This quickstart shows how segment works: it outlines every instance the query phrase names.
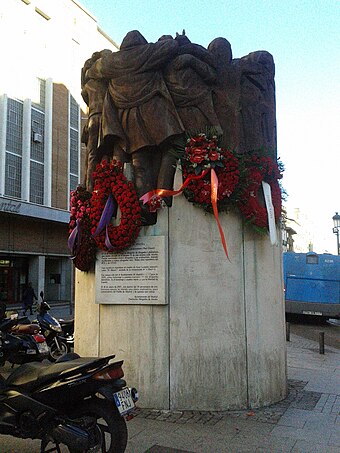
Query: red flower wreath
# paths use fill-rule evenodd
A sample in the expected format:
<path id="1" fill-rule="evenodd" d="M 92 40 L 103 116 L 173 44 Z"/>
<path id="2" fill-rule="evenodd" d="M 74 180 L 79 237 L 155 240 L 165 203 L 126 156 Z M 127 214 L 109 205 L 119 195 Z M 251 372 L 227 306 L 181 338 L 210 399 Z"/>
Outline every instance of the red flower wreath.
<path id="1" fill-rule="evenodd" d="M 217 137 L 208 138 L 206 134 L 202 133 L 192 138 L 188 139 L 185 149 L 185 153 L 181 160 L 184 180 L 189 176 L 193 174 L 198 175 L 210 168 L 214 168 L 218 178 L 218 190 L 217 194 L 218 198 L 218 210 L 223 210 L 230 195 L 234 192 L 239 180 L 238 160 L 232 153 L 225 149 L 218 146 L 218 141 Z M 192 180 L 184 190 L 184 194 L 189 201 L 200 205 L 208 211 L 212 211 L 211 198 L 211 192 L 210 171 L 201 179 Z"/>
<path id="2" fill-rule="evenodd" d="M 116 251 L 124 250 L 133 244 L 138 236 L 141 225 L 141 210 L 136 192 L 133 183 L 127 180 L 123 173 L 122 163 L 115 161 L 110 164 L 105 161 L 98 165 L 93 175 L 95 183 L 91 201 L 91 210 L 90 214 L 91 226 L 91 232 L 98 247 L 103 250 Z M 107 208 L 109 202 L 113 203 L 112 197 L 117 201 L 121 214 L 120 223 L 117 227 L 110 223 L 112 214 Z"/>
<path id="3" fill-rule="evenodd" d="M 71 192 L 70 207 L 71 215 L 69 225 L 69 247 L 73 256 L 71 258 L 76 268 L 83 271 L 89 271 L 93 266 L 95 262 L 97 246 L 90 232 L 91 224 L 89 215 L 90 213 L 90 202 L 91 194 L 84 188 L 79 185 L 75 191 Z"/>
<path id="4" fill-rule="evenodd" d="M 248 156 L 244 160 L 244 164 L 246 168 L 245 175 L 245 188 L 241 194 L 238 206 L 245 219 L 257 227 L 264 229 L 268 227 L 268 217 L 266 208 L 260 197 L 260 190 L 263 181 L 267 182 L 271 188 L 272 201 L 274 209 L 275 219 L 277 221 L 281 214 L 282 200 L 280 187 L 278 180 L 283 177 L 277 162 L 270 157 L 257 154 L 253 154 L 250 158 Z"/>

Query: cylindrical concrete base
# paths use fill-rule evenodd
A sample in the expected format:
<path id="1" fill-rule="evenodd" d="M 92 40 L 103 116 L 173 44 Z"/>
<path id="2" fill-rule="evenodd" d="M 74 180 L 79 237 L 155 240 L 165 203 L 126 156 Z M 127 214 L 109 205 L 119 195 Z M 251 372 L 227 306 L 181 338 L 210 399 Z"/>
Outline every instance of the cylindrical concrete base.
<path id="1" fill-rule="evenodd" d="M 259 235 L 243 225 L 240 217 L 237 213 L 220 214 L 220 220 L 226 236 L 230 262 L 224 254 L 214 217 L 187 202 L 183 195 L 174 199 L 173 207 L 160 213 L 157 226 L 144 228 L 143 235 L 165 236 L 168 242 L 168 305 L 99 305 L 95 303 L 95 277 L 93 273 L 76 272 L 76 351 L 82 355 L 106 355 L 115 353 L 119 359 L 125 359 L 124 369 L 128 384 L 139 388 L 141 406 L 158 409 L 219 410 L 253 408 L 275 403 L 286 396 L 286 363 L 284 311 L 281 254 L 281 247 L 271 245 L 268 237 Z"/>

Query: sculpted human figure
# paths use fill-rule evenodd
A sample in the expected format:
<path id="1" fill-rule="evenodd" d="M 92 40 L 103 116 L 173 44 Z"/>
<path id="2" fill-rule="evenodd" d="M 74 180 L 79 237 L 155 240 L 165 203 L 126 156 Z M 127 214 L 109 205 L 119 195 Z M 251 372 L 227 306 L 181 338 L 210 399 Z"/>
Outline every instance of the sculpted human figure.
<path id="1" fill-rule="evenodd" d="M 146 39 L 137 31 L 131 31 L 125 37 L 121 45 L 120 51 L 113 53 L 98 60 L 86 73 L 87 79 L 109 79 L 108 91 L 110 99 L 107 103 L 116 108 L 118 120 L 127 139 L 124 145 L 124 151 L 131 155 L 137 192 L 139 196 L 157 187 L 172 188 L 165 186 L 169 183 L 158 178 L 158 173 L 165 174 L 161 169 L 169 168 L 173 159 L 169 152 L 171 141 L 185 131 L 163 78 L 162 67 L 177 54 L 179 45 L 176 40 L 161 41 L 156 43 L 147 43 Z M 148 223 L 155 223 L 155 217 L 149 216 Z"/>
<path id="2" fill-rule="evenodd" d="M 262 51 L 254 52 L 240 59 L 232 59 L 232 52 L 230 44 L 225 38 L 216 38 L 209 44 L 208 49 L 217 59 L 217 83 L 214 89 L 214 106 L 223 130 L 223 146 L 242 152 L 247 152 L 264 147 L 268 150 L 274 150 L 276 146 L 275 90 L 274 77 L 274 64 L 272 56 L 268 52 Z"/>
<path id="3" fill-rule="evenodd" d="M 272 152 L 274 158 L 276 151 L 276 126 L 275 103 L 275 85 L 274 81 L 275 69 L 273 58 L 271 54 L 265 51 L 257 51 L 239 59 L 237 63 L 240 71 L 240 99 L 242 127 L 240 129 L 239 145 L 241 150 L 247 151 L 263 147 L 267 150 Z"/>
<path id="4" fill-rule="evenodd" d="M 230 43 L 224 38 L 219 37 L 213 40 L 208 47 L 208 51 L 215 57 L 217 66 L 216 70 L 217 72 L 216 84 L 213 88 L 213 99 L 215 111 L 221 125 L 223 132 L 222 145 L 229 149 L 237 149 L 238 144 L 239 130 L 238 117 L 239 113 L 237 107 L 239 100 L 239 85 L 237 72 L 232 64 L 232 51 Z"/>
<path id="5" fill-rule="evenodd" d="M 175 40 L 179 42 L 179 54 L 172 59 L 163 69 L 163 73 L 164 79 L 179 116 L 186 131 L 203 131 L 208 127 L 215 126 L 217 134 L 223 132 L 215 113 L 212 98 L 212 86 L 216 80 L 215 61 L 211 54 L 201 46 L 193 43 L 184 35 L 177 35 Z M 158 180 L 160 188 L 172 186 L 176 167 L 176 157 L 170 155 L 167 165 L 160 168 Z M 163 35 L 158 41 L 169 41 L 173 40 L 172 35 Z M 166 197 L 165 202 L 170 206 L 171 204 L 171 197 Z"/>
<path id="6" fill-rule="evenodd" d="M 107 111 L 106 101 L 108 86 L 108 80 L 104 79 L 87 78 L 86 72 L 101 57 L 109 56 L 112 52 L 106 49 L 99 52 L 95 52 L 85 63 L 81 73 L 82 96 L 88 107 L 88 119 L 83 131 L 82 138 L 82 142 L 86 144 L 85 183 L 87 190 L 92 192 L 93 186 L 92 174 L 98 163 L 105 157 L 108 161 L 112 155 L 114 147 L 116 148 L 116 155 L 120 150 L 120 160 L 125 162 L 125 155 L 119 146 L 119 142 L 125 141 L 125 137 L 117 118 L 117 112 L 111 111 L 109 125 L 109 129 L 111 133 L 110 138 L 111 141 L 106 143 L 107 137 L 103 144 L 103 130 L 107 131 L 108 125 L 106 120 L 107 116 L 103 116 L 103 110 Z M 116 136 L 116 140 L 112 139 Z"/>
<path id="7" fill-rule="evenodd" d="M 168 63 L 163 72 L 164 78 L 178 113 L 186 130 L 200 131 L 210 126 L 215 126 L 218 132 L 222 132 L 219 122 L 214 109 L 212 94 L 212 88 L 216 81 L 216 67 L 215 58 L 204 48 L 196 44 L 192 44 L 186 35 L 180 35 L 175 38 L 180 41 L 180 54 Z M 159 38 L 160 41 L 172 39 L 171 36 L 166 35 Z"/>
<path id="8" fill-rule="evenodd" d="M 233 59 L 230 43 L 224 38 L 216 38 L 209 44 L 208 49 L 193 43 L 184 35 L 179 35 L 174 39 L 170 36 L 163 36 L 157 43 L 150 43 L 137 31 L 131 31 L 126 35 L 118 52 L 104 52 L 100 56 L 94 55 L 92 61 L 84 67 L 83 88 L 89 106 L 88 139 L 88 169 L 86 179 L 87 188 L 92 189 L 91 177 L 94 166 L 105 156 L 125 162 L 132 162 L 135 184 L 139 197 L 156 188 L 172 189 L 176 160 L 172 153 L 172 147 L 186 130 L 204 130 L 206 126 L 215 126 L 218 133 L 223 131 L 222 146 L 240 152 L 248 152 L 262 147 L 275 150 L 276 143 L 274 65 L 272 57 L 267 51 L 254 52 L 240 59 Z M 156 223 L 156 215 L 143 208 L 143 225 Z M 165 199 L 170 206 L 171 200 Z"/>

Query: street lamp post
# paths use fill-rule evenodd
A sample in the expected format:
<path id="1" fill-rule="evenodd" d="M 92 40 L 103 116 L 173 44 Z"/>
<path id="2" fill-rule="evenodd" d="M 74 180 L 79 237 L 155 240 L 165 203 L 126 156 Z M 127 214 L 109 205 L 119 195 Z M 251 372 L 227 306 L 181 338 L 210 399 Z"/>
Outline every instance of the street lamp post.
<path id="1" fill-rule="evenodd" d="M 337 254 L 340 255 L 340 246 L 339 242 L 340 224 L 340 216 L 337 211 L 334 216 L 332 218 L 334 223 L 333 232 L 337 237 Z"/>

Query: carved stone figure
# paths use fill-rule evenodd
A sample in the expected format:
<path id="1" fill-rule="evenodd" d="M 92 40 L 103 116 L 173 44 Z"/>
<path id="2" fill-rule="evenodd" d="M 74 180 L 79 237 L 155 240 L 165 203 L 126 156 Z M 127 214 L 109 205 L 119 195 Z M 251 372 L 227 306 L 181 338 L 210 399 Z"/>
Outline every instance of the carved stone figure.
<path id="1" fill-rule="evenodd" d="M 87 168 L 86 183 L 88 190 L 92 189 L 91 175 L 96 164 L 105 156 L 125 162 L 132 162 L 135 184 L 139 197 L 156 188 L 172 189 L 176 160 L 171 152 L 173 144 L 188 130 L 203 130 L 208 126 L 214 126 L 219 134 L 223 132 L 222 146 L 240 152 L 247 152 L 263 147 L 274 151 L 276 147 L 274 64 L 272 56 L 266 51 L 254 52 L 240 59 L 233 59 L 230 43 L 224 38 L 216 38 L 209 44 L 208 49 L 193 43 L 185 36 L 177 35 L 175 39 L 168 35 L 162 37 L 155 43 L 149 43 L 136 29 L 126 35 L 118 52 L 105 51 L 95 54 L 84 66 L 82 76 L 83 95 L 89 107 L 89 119 L 86 130 L 87 156 Z M 152 224 L 156 222 L 156 215 L 144 210 L 143 224 Z M 169 206 L 172 200 L 166 199 Z"/>
<path id="2" fill-rule="evenodd" d="M 268 150 L 272 151 L 274 158 L 276 150 L 276 127 L 275 104 L 275 86 L 274 81 L 275 69 L 272 55 L 265 51 L 253 52 L 237 61 L 240 73 L 240 90 L 241 122 L 239 142 L 239 150 L 245 152 L 263 147 Z"/>
<path id="3" fill-rule="evenodd" d="M 154 43 L 147 43 L 146 39 L 137 31 L 131 31 L 125 37 L 119 51 L 97 61 L 87 72 L 87 78 L 102 78 L 109 79 L 109 94 L 112 102 L 117 110 L 119 122 L 127 139 L 123 148 L 126 153 L 131 154 L 137 192 L 140 196 L 162 183 L 158 178 L 157 168 L 169 167 L 169 139 L 184 132 L 184 127 L 178 115 L 162 75 L 162 68 L 178 51 L 178 42 L 174 40 Z M 156 164 L 153 160 L 154 153 Z"/>
<path id="4" fill-rule="evenodd" d="M 179 54 L 172 59 L 163 69 L 163 76 L 176 109 L 186 131 L 202 131 L 209 127 L 215 127 L 217 133 L 223 133 L 215 112 L 212 97 L 212 87 L 216 80 L 215 60 L 210 53 L 206 49 L 199 45 L 191 43 L 189 39 L 184 35 L 179 35 L 175 38 L 179 43 Z M 159 188 L 172 188 L 176 165 L 176 158 L 170 155 L 167 164 L 167 165 L 160 168 L 158 180 L 163 185 L 158 185 Z M 172 36 L 168 35 L 163 35 L 158 41 L 173 40 Z M 163 200 L 170 206 L 172 198 L 168 197 Z"/>
<path id="5" fill-rule="evenodd" d="M 88 119 L 83 131 L 82 137 L 82 141 L 86 146 L 86 160 L 85 183 L 87 190 L 92 191 L 93 187 L 92 174 L 99 162 L 106 157 L 103 150 L 113 148 L 114 144 L 114 140 L 106 146 L 102 143 L 103 133 L 108 127 L 112 134 L 111 137 L 115 136 L 121 140 L 125 139 L 122 129 L 117 119 L 117 115 L 111 114 L 109 123 L 104 119 L 103 125 L 103 111 L 108 88 L 108 80 L 104 79 L 89 78 L 85 75 L 88 70 L 99 58 L 107 56 L 113 53 L 109 50 L 102 50 L 104 51 L 94 53 L 91 58 L 86 61 L 82 70 L 81 78 L 82 86 L 82 96 L 88 107 Z M 124 159 L 124 154 L 122 154 L 120 159 Z"/>
<path id="6" fill-rule="evenodd" d="M 230 43 L 224 38 L 216 38 L 209 44 L 208 49 L 215 58 L 217 65 L 217 72 L 216 83 L 213 89 L 213 99 L 215 110 L 223 131 L 222 145 L 229 149 L 237 149 L 238 144 L 239 130 L 238 118 L 239 86 L 237 71 L 232 64 L 232 51 Z"/>
<path id="7" fill-rule="evenodd" d="M 223 133 L 215 112 L 212 96 L 212 88 L 216 81 L 216 65 L 215 58 L 204 48 L 196 44 L 192 44 L 189 39 L 185 36 L 180 35 L 175 39 L 180 41 L 180 54 L 170 61 L 164 69 L 163 73 L 165 81 L 178 113 L 186 130 L 203 130 L 209 126 L 215 126 L 219 133 Z M 168 40 L 173 38 L 170 36 L 163 36 L 159 40 Z"/>
<path id="8" fill-rule="evenodd" d="M 232 52 L 230 44 L 225 38 L 216 38 L 209 44 L 208 49 L 217 59 L 217 81 L 214 90 L 214 101 L 215 109 L 223 130 L 223 145 L 239 152 L 246 152 L 263 147 L 274 152 L 276 148 L 275 86 L 274 79 L 275 70 L 273 58 L 268 52 L 262 51 L 254 52 L 240 59 L 232 59 Z"/>

